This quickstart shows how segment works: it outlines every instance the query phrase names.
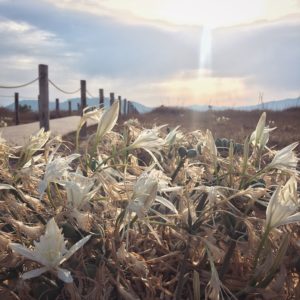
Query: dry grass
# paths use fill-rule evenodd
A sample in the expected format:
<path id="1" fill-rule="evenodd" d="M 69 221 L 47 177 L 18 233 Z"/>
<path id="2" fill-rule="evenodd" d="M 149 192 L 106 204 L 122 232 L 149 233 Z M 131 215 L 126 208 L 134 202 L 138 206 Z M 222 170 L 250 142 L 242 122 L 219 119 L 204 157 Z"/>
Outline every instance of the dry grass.
<path id="1" fill-rule="evenodd" d="M 215 137 L 233 139 L 240 143 L 244 142 L 246 136 L 251 134 L 256 125 L 257 121 L 263 111 L 240 111 L 236 110 L 216 111 L 196 112 L 189 110 L 164 107 L 160 107 L 150 113 L 136 116 L 146 127 L 150 127 L 154 124 L 168 124 L 171 128 L 180 125 L 183 131 L 203 130 L 210 129 Z M 283 111 L 267 111 L 267 121 L 274 121 L 274 123 L 270 124 L 270 127 L 278 127 L 270 137 L 270 144 L 281 148 L 289 144 L 294 141 L 300 141 L 300 108 L 293 108 Z M 217 122 L 217 118 L 222 116 L 230 118 L 230 120 L 226 122 Z"/>
<path id="2" fill-rule="evenodd" d="M 74 141 L 74 135 L 69 135 L 67 143 L 56 139 L 32 148 L 32 142 L 19 149 L 11 148 L 4 143 L 0 143 L 0 250 L 0 299 L 213 299 L 300 299 L 300 262 L 299 227 L 295 224 L 283 225 L 268 231 L 266 224 L 266 208 L 277 186 L 286 183 L 297 172 L 294 168 L 284 170 L 268 167 L 275 154 L 274 150 L 265 149 L 261 152 L 251 145 L 249 153 L 230 150 L 214 156 L 214 143 L 204 131 L 193 132 L 191 130 L 210 127 L 216 136 L 232 138 L 240 142 L 254 130 L 260 113 L 223 112 L 218 115 L 214 112 L 204 114 L 185 111 L 158 111 L 141 117 L 144 123 L 119 121 L 113 132 L 107 133 L 97 146 L 97 156 L 92 150 L 94 127 L 90 129 L 89 139 L 82 140 L 80 146 L 81 157 L 72 162 L 64 180 L 70 181 L 76 170 L 94 182 L 93 187 L 98 190 L 80 209 L 80 218 L 74 218 L 65 186 L 50 182 L 48 192 L 39 201 L 38 187 L 45 174 L 46 166 L 50 158 L 66 157 L 75 151 L 70 142 Z M 45 224 L 53 217 L 62 229 L 69 248 L 84 236 L 92 234 L 91 239 L 62 265 L 70 271 L 75 281 L 67 284 L 58 279 L 55 273 L 48 272 L 36 278 L 23 280 L 20 275 L 41 265 L 20 256 L 9 248 L 11 242 L 20 243 L 31 249 L 45 229 Z M 181 124 L 185 134 L 177 133 L 177 138 L 170 144 L 156 146 L 159 153 L 156 164 L 146 151 L 153 143 L 166 139 L 166 128 L 152 128 L 153 123 L 169 123 L 170 128 Z M 134 149 L 129 147 L 147 127 L 147 123 L 157 137 L 156 141 L 150 140 L 142 147 Z M 281 133 L 284 118 L 275 113 L 270 116 Z M 294 111 L 284 112 L 292 127 L 299 125 Z M 216 117 L 225 115 L 231 119 L 222 125 L 214 121 Z M 150 191 L 146 182 L 138 186 L 142 174 L 150 180 Z M 294 130 L 286 143 L 294 142 L 299 133 Z M 299 210 L 299 194 L 296 190 L 295 213 Z M 154 200 L 164 196 L 164 204 Z M 181 154 L 188 149 L 195 149 L 187 154 Z"/>

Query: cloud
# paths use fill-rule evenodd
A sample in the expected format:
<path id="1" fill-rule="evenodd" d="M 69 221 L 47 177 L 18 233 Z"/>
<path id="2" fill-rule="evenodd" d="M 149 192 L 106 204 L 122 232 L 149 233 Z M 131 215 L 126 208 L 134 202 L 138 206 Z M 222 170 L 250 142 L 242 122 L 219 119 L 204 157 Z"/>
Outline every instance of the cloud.
<path id="1" fill-rule="evenodd" d="M 280 88 L 287 91 L 292 90 L 299 90 L 300 74 L 299 62 L 300 60 L 300 17 L 294 19 L 270 22 L 261 22 L 243 26 L 227 28 L 215 30 L 213 37 L 212 70 L 213 76 L 220 77 L 239 77 L 244 78 L 248 84 L 255 84 L 267 89 Z"/>
<path id="2" fill-rule="evenodd" d="M 170 27 L 151 26 L 146 24 L 125 23 L 110 16 L 97 16 L 82 12 L 63 9 L 44 2 L 38 2 L 29 0 L 24 3 L 11 1 L 0 4 L 0 36 L 3 46 L 0 50 L 0 60 L 4 68 L 0 79 L 1 83 L 13 83 L 29 81 L 37 75 L 37 64 L 42 63 L 49 64 L 49 75 L 54 81 L 67 90 L 76 90 L 80 79 L 87 79 L 89 89 L 93 95 L 97 95 L 97 88 L 104 87 L 108 91 L 116 91 L 116 93 L 128 92 L 127 97 L 137 98 L 140 94 L 134 92 L 137 87 L 147 86 L 151 81 L 164 80 L 183 70 L 197 67 L 198 40 L 194 40 L 194 35 L 199 35 L 199 28 L 174 26 Z M 24 89 L 23 95 L 37 95 L 37 87 L 33 89 Z M 55 95 L 56 91 L 51 91 L 51 95 L 65 97 L 65 95 Z"/>
<path id="3" fill-rule="evenodd" d="M 243 101 L 255 97 L 259 91 L 264 91 L 269 96 L 298 96 L 300 72 L 298 65 L 300 58 L 300 18 L 275 21 L 265 21 L 247 25 L 216 29 L 212 33 L 212 48 L 210 73 L 207 78 L 199 77 L 199 68 L 202 28 L 193 26 L 176 26 L 146 23 L 139 19 L 125 20 L 115 17 L 107 11 L 95 14 L 54 5 L 49 2 L 29 0 L 25 1 L 0 1 L 0 37 L 2 44 L 0 51 L 0 62 L 3 67 L 0 77 L 0 83 L 29 81 L 37 75 L 37 64 L 42 63 L 49 64 L 51 79 L 67 90 L 77 90 L 80 79 L 88 79 L 88 88 L 93 95 L 98 95 L 97 88 L 104 87 L 106 92 L 112 91 L 132 99 L 158 103 L 167 97 L 179 98 L 195 102 L 207 102 L 211 99 L 227 100 L 233 98 Z M 27 94 L 38 94 L 36 88 L 23 92 Z"/>
<path id="4" fill-rule="evenodd" d="M 198 53 L 198 43 L 187 31 L 195 32 L 195 28 L 178 27 L 174 26 L 175 30 L 169 30 L 142 24 L 136 25 L 121 22 L 111 17 L 92 15 L 88 13 L 62 9 L 42 3 L 35 5 L 17 5 L 11 3 L 1 8 L 3 13 L 17 22 L 25 22 L 42 30 L 46 30 L 65 43 L 65 51 L 77 53 L 78 58 L 73 67 L 79 72 L 83 72 L 91 76 L 104 75 L 113 78 L 125 76 L 133 76 L 143 78 L 169 76 L 181 70 L 197 67 Z M 199 35 L 200 30 L 196 29 Z"/>
<path id="5" fill-rule="evenodd" d="M 0 52 L 1 56 L 18 56 L 16 55 L 37 57 L 44 56 L 49 56 L 54 55 L 55 51 L 59 51 L 63 46 L 63 41 L 58 38 L 53 34 L 47 31 L 41 30 L 35 27 L 28 23 L 24 22 L 17 22 L 13 20 L 7 19 L 2 17 L 0 20 L 0 36 L 2 41 L 4 41 L 1 47 Z"/>

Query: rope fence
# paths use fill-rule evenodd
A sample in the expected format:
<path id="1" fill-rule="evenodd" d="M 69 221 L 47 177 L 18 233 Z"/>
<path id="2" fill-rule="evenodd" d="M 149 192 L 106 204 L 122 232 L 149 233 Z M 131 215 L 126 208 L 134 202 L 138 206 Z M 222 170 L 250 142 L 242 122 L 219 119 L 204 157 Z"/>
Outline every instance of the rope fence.
<path id="1" fill-rule="evenodd" d="M 2 89 L 15 89 L 25 87 L 30 85 L 39 80 L 39 77 L 37 77 L 37 78 L 29 82 L 23 84 L 11 86 L 8 86 L 0 85 L 1 90 Z"/>
<path id="2" fill-rule="evenodd" d="M 72 95 L 80 93 L 81 104 L 77 103 L 77 110 L 81 115 L 83 110 L 87 105 L 87 95 L 91 98 L 95 99 L 99 98 L 99 107 L 104 107 L 104 89 L 99 89 L 99 95 L 100 96 L 96 97 L 86 89 L 86 81 L 81 79 L 80 83 L 80 87 L 76 90 L 72 91 L 68 91 L 62 88 L 51 80 L 48 76 L 48 66 L 42 64 L 38 66 L 38 77 L 28 82 L 22 84 L 10 85 L 0 85 L 0 89 L 17 89 L 29 86 L 37 82 L 39 91 L 37 97 L 27 97 L 15 92 L 14 95 L 0 95 L 0 98 L 14 98 L 15 102 L 15 117 L 16 125 L 20 124 L 19 123 L 19 98 L 32 99 L 38 99 L 38 109 L 39 113 L 40 127 L 44 127 L 46 131 L 49 130 L 49 85 L 53 86 L 57 90 L 62 93 L 68 95 Z M 109 100 L 106 98 L 110 106 L 114 101 L 119 101 L 120 105 L 120 115 L 128 116 L 128 114 L 132 114 L 139 113 L 131 102 L 124 99 L 122 100 L 121 96 L 118 96 L 118 100 L 115 100 L 114 93 L 111 92 Z M 60 116 L 60 108 L 59 99 L 56 97 L 55 110 L 58 116 Z M 71 100 L 68 100 L 68 107 L 69 115 L 73 114 L 72 113 L 72 104 Z"/>
<path id="3" fill-rule="evenodd" d="M 25 99 L 28 100 L 36 100 L 37 96 L 31 96 L 20 94 L 19 93 L 19 98 Z M 14 95 L 1 95 L 0 93 L 0 98 L 14 98 Z"/>
<path id="4" fill-rule="evenodd" d="M 87 89 L 86 91 L 87 95 L 92 98 L 97 98 L 91 94 Z"/>
<path id="5" fill-rule="evenodd" d="M 11 95 L 0 95 L 1 98 L 12 98 L 15 96 Z"/>
<path id="6" fill-rule="evenodd" d="M 81 89 L 81 88 L 78 89 L 74 91 L 69 92 L 71 91 L 66 91 L 59 87 L 52 81 L 49 79 L 48 78 L 48 82 L 59 91 L 65 94 L 74 94 L 78 93 Z"/>

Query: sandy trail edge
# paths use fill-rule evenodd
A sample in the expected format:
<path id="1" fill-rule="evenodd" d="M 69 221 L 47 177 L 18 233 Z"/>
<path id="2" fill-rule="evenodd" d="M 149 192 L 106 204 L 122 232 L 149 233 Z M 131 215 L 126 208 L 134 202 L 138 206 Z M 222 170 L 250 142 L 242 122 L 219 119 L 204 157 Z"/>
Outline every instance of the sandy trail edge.
<path id="1" fill-rule="evenodd" d="M 30 123 L 14 126 L 5 127 L 0 130 L 2 132 L 2 136 L 10 145 L 15 146 L 20 146 L 24 145 L 25 141 L 31 136 L 29 135 L 35 134 L 39 129 L 39 122 Z M 62 136 L 72 132 L 76 131 L 78 125 L 80 120 L 80 116 L 71 116 L 69 117 L 61 118 L 50 120 L 50 127 L 51 135 L 54 136 L 58 135 Z M 88 122 L 88 126 L 96 123 L 97 122 Z"/>

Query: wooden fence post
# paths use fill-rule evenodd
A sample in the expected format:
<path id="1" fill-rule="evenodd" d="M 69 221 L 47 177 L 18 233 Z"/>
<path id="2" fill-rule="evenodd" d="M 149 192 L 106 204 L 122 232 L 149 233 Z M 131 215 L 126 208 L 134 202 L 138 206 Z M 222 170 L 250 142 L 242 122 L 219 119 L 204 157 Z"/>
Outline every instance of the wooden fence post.
<path id="1" fill-rule="evenodd" d="M 110 94 L 110 106 L 112 106 L 112 104 L 113 104 L 115 99 L 114 98 L 114 94 L 112 91 Z"/>
<path id="2" fill-rule="evenodd" d="M 15 99 L 15 124 L 18 125 L 19 125 L 19 93 L 16 92 L 14 95 Z"/>
<path id="3" fill-rule="evenodd" d="M 127 114 L 130 115 L 131 113 L 131 103 L 129 100 L 127 103 Z"/>
<path id="4" fill-rule="evenodd" d="M 123 115 L 126 116 L 127 116 L 127 99 L 125 98 L 123 102 Z"/>
<path id="5" fill-rule="evenodd" d="M 41 109 L 40 106 L 41 108 L 40 99 L 40 95 L 37 96 L 38 102 L 38 119 L 41 126 L 41 114 L 40 113 Z"/>
<path id="6" fill-rule="evenodd" d="M 130 101 L 128 101 L 128 114 L 130 114 L 135 115 L 140 113 L 138 111 L 132 102 Z"/>
<path id="7" fill-rule="evenodd" d="M 56 98 L 56 117 L 59 117 L 60 115 L 60 109 L 59 100 L 60 99 Z"/>
<path id="8" fill-rule="evenodd" d="M 118 96 L 119 106 L 119 117 L 120 117 L 122 113 L 121 109 L 122 111 L 122 103 L 121 96 Z"/>
<path id="9" fill-rule="evenodd" d="M 85 80 L 81 80 L 80 82 L 81 90 L 81 117 L 83 114 L 83 109 L 87 106 L 86 95 L 86 82 Z M 86 137 L 87 135 L 87 127 L 86 122 L 82 127 L 80 133 L 81 137 Z"/>
<path id="10" fill-rule="evenodd" d="M 100 108 L 104 107 L 104 89 L 99 89 L 99 106 Z"/>
<path id="11" fill-rule="evenodd" d="M 72 114 L 72 104 L 70 100 L 68 102 L 68 111 L 70 117 Z"/>
<path id="12" fill-rule="evenodd" d="M 40 128 L 44 127 L 45 131 L 49 131 L 50 128 L 49 123 L 49 92 L 48 71 L 48 65 L 46 65 L 40 64 L 38 68 L 39 72 L 39 99 L 40 103 L 39 108 L 40 108 L 39 112 L 40 118 Z"/>

